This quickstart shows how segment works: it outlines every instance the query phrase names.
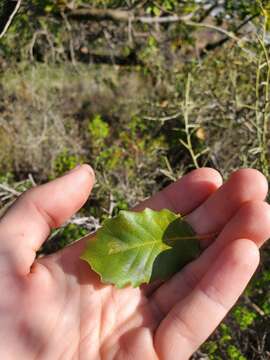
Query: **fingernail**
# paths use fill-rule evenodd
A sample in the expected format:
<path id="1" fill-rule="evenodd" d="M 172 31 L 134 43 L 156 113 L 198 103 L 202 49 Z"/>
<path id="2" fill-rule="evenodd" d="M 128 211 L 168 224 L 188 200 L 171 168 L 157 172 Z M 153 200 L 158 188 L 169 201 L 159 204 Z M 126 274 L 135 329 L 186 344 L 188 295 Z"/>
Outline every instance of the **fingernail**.
<path id="1" fill-rule="evenodd" d="M 94 171 L 90 165 L 88 164 L 83 164 L 79 167 L 83 168 L 89 172 L 94 181 L 95 181 L 95 175 Z"/>
<path id="2" fill-rule="evenodd" d="M 72 173 L 79 171 L 77 170 L 81 170 L 83 169 L 87 171 L 89 173 L 95 183 L 95 175 L 94 171 L 90 165 L 86 164 L 79 164 L 72 169 L 65 173 L 64 175 L 68 175 Z"/>

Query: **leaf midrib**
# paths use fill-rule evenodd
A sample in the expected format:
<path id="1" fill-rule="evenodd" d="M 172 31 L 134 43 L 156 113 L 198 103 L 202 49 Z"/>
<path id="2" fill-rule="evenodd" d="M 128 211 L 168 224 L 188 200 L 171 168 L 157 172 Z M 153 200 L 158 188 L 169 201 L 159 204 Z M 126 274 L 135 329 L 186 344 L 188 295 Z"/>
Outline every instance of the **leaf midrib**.
<path id="1" fill-rule="evenodd" d="M 155 244 L 162 247 L 162 248 L 167 249 L 171 248 L 170 246 L 162 242 L 159 242 L 157 239 L 156 241 L 146 242 L 140 244 L 134 245 L 119 251 L 109 251 L 109 255 L 119 254 L 120 253 L 128 251 L 134 249 L 152 245 L 153 246 Z"/>

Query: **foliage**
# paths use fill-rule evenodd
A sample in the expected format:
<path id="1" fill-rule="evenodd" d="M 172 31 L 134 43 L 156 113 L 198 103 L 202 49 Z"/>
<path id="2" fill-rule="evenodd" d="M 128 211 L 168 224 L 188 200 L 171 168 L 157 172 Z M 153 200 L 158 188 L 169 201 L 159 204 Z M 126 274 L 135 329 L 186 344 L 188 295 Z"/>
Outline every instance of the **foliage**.
<path id="1" fill-rule="evenodd" d="M 227 350 L 228 358 L 228 359 L 233 360 L 247 360 L 236 347 L 232 345 L 230 345 Z"/>
<path id="2" fill-rule="evenodd" d="M 90 135 L 97 146 L 108 137 L 109 133 L 109 127 L 107 123 L 103 121 L 100 115 L 96 115 L 93 119 L 93 120 L 89 122 L 88 128 Z"/>
<path id="3" fill-rule="evenodd" d="M 66 149 L 58 155 L 55 159 L 53 165 L 53 171 L 54 177 L 56 177 L 60 176 L 74 168 L 74 167 L 82 162 L 82 158 L 81 160 L 77 155 L 73 155 L 69 154 L 67 149 Z"/>
<path id="4" fill-rule="evenodd" d="M 41 254 L 48 254 L 53 253 L 63 248 L 69 244 L 73 243 L 76 240 L 81 238 L 87 234 L 88 230 L 81 226 L 79 226 L 75 224 L 69 223 L 71 224 L 68 224 L 64 227 L 60 228 L 53 232 L 48 240 L 41 248 L 38 253 L 38 255 Z"/>
<path id="5" fill-rule="evenodd" d="M 241 330 L 244 330 L 248 328 L 253 322 L 256 319 L 257 315 L 257 314 L 246 307 L 242 306 L 239 306 L 234 309 L 233 315 L 235 318 L 235 319 L 239 325 Z"/>

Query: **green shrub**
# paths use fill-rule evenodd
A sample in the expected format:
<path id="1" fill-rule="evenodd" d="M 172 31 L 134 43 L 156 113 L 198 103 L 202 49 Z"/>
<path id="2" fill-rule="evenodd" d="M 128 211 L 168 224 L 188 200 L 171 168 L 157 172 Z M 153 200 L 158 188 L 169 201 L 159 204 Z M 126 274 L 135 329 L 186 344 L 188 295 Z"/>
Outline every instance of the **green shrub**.
<path id="1" fill-rule="evenodd" d="M 229 345 L 227 350 L 228 358 L 228 359 L 233 360 L 247 360 L 247 358 L 242 355 L 240 350 L 236 347 L 233 345 Z"/>
<path id="2" fill-rule="evenodd" d="M 244 330 L 248 328 L 254 321 L 257 317 L 257 314 L 253 311 L 246 307 L 241 305 L 240 305 L 236 307 L 233 312 L 233 315 L 236 321 L 239 325 L 241 330 Z"/>
<path id="3" fill-rule="evenodd" d="M 56 177 L 60 176 L 74 168 L 77 165 L 83 162 L 81 158 L 77 155 L 71 154 L 67 151 L 69 150 L 65 150 L 57 156 L 53 163 L 53 173 L 52 177 Z"/>
<path id="4" fill-rule="evenodd" d="M 104 140 L 109 136 L 110 130 L 109 125 L 104 121 L 100 115 L 95 115 L 93 119 L 89 121 L 88 128 L 91 139 L 92 143 L 93 141 L 94 146 L 98 146 L 101 145 Z"/>

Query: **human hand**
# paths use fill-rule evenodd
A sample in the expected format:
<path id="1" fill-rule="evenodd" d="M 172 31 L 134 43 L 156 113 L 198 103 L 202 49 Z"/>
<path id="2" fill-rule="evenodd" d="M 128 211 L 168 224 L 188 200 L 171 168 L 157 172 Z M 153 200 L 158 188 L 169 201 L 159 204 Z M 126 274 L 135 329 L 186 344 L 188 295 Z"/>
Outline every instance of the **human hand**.
<path id="1" fill-rule="evenodd" d="M 137 207 L 142 210 L 146 206 L 156 210 L 167 208 L 187 215 L 186 219 L 198 234 L 219 233 L 209 244 L 201 242 L 205 249 L 199 258 L 189 264 L 180 272 L 163 284 L 121 289 L 99 283 L 99 278 L 79 256 L 85 248 L 86 238 L 52 255 L 35 260 L 36 252 L 49 235 L 51 229 L 59 226 L 81 207 L 88 197 L 94 182 L 94 177 L 90 168 L 84 165 L 56 180 L 28 191 L 19 198 L 0 221 L 0 358 L 5 360 L 82 359 L 92 360 L 101 359 L 147 359 L 186 360 L 204 342 L 234 304 L 257 267 L 259 259 L 258 247 L 270 236 L 270 207 L 264 202 L 267 192 L 267 181 L 258 171 L 250 169 L 239 170 L 222 186 L 220 176 L 215 170 L 206 168 L 193 171 Z"/>

